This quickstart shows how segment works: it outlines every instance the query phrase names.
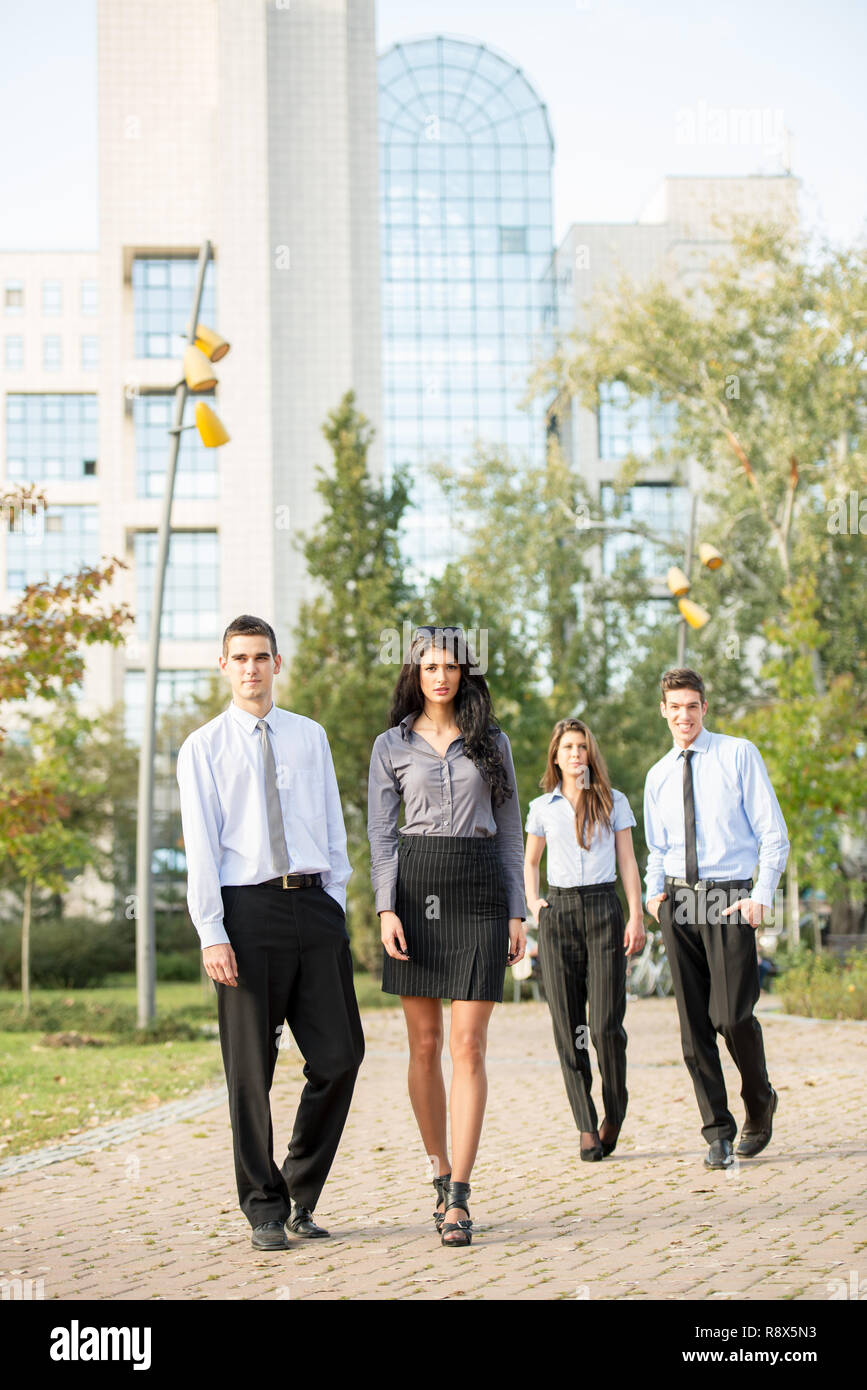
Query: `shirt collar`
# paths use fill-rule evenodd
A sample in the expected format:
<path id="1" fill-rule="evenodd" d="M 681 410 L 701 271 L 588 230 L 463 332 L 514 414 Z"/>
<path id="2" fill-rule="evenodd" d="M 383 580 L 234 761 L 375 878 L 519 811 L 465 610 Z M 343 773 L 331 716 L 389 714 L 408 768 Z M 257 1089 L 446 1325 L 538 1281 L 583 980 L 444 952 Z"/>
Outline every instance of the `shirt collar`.
<path id="1" fill-rule="evenodd" d="M 422 710 L 418 709 L 404 716 L 399 722 L 398 727 L 401 731 L 401 735 L 402 739 L 406 740 Z M 495 725 L 489 725 L 489 728 L 493 729 Z M 463 738 L 463 733 L 457 737 Z"/>
<path id="2" fill-rule="evenodd" d="M 684 751 L 693 751 L 697 753 L 703 753 L 709 750 L 711 743 L 711 736 L 710 731 L 703 727 L 696 739 L 690 744 L 688 750 L 683 750 L 675 743 L 673 746 L 672 753 L 675 760 L 679 759 Z"/>
<path id="3" fill-rule="evenodd" d="M 402 739 L 406 740 L 409 734 L 412 730 L 414 724 L 421 710 L 415 710 L 406 715 L 399 722 L 399 726 Z"/>
<path id="4" fill-rule="evenodd" d="M 558 797 L 565 800 L 565 796 L 562 790 L 562 782 L 558 781 L 557 785 L 552 791 L 547 794 L 547 799 L 549 803 Z"/>
<path id="5" fill-rule="evenodd" d="M 255 732 L 259 717 L 248 711 L 242 709 L 232 700 L 228 707 L 228 712 L 240 725 L 247 732 Z M 266 724 L 273 732 L 277 733 L 276 722 L 276 707 L 272 700 L 272 705 L 267 713 L 263 717 Z"/>

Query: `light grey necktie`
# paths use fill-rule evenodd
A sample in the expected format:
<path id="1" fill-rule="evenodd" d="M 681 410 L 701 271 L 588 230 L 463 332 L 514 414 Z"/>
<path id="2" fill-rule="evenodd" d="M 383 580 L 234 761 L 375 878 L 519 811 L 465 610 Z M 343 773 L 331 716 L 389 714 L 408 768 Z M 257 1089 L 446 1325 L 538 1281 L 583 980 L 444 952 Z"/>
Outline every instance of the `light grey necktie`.
<path id="1" fill-rule="evenodd" d="M 255 727 L 259 730 L 263 754 L 267 814 L 272 862 L 275 874 L 284 875 L 290 871 L 289 858 L 286 845 L 282 813 L 277 785 L 276 765 L 267 730 L 267 725 L 264 719 L 259 719 Z"/>

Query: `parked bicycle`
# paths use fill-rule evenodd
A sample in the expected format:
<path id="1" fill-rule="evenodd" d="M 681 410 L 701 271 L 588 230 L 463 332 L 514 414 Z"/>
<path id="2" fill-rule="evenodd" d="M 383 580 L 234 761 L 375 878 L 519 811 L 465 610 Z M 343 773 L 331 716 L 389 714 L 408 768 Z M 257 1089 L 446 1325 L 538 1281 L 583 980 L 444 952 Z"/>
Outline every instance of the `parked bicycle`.
<path id="1" fill-rule="evenodd" d="M 649 997 L 655 993 L 658 997 L 665 997 L 672 994 L 673 988 L 670 964 L 667 957 L 661 931 L 648 931 L 643 951 L 631 961 L 627 968 L 627 991 L 637 997 Z"/>

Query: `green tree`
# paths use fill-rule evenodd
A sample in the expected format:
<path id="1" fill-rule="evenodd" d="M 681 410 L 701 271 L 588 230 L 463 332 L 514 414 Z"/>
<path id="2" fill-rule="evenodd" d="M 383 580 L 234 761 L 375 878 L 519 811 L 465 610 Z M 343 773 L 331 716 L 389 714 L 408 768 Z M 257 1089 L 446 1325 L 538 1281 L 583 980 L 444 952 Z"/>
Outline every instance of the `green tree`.
<path id="1" fill-rule="evenodd" d="M 59 891 L 71 865 L 76 872 L 98 857 L 92 812 L 88 824 L 77 826 L 69 820 L 73 802 L 92 801 L 96 790 L 89 782 L 81 752 L 92 726 L 76 714 L 70 699 L 80 687 L 84 669 L 83 646 L 99 643 L 119 644 L 131 616 L 128 608 L 105 602 L 102 591 L 111 584 L 122 561 L 112 560 L 98 566 L 86 567 L 54 584 L 47 580 L 28 585 L 10 610 L 0 615 L 0 713 L 5 724 L 0 729 L 0 777 L 4 793 L 0 807 L 0 850 L 24 883 L 22 930 L 22 989 L 29 1008 L 29 938 L 34 886 L 42 886 Z M 0 511 L 14 524 L 19 513 L 44 511 L 45 496 L 32 486 L 0 491 Z M 18 742 L 15 757 L 9 755 L 6 720 L 15 724 Z M 56 705 L 55 713 L 40 718 L 39 709 Z"/>
<path id="2" fill-rule="evenodd" d="M 301 547 L 317 593 L 301 606 L 295 631 L 296 651 L 288 677 L 288 706 L 322 724 L 327 731 L 340 791 L 353 874 L 348 887 L 347 919 L 357 960 L 369 968 L 379 960 L 380 938 L 369 874 L 369 845 L 366 832 L 368 767 L 372 742 L 386 726 L 391 694 L 399 671 L 388 651 L 388 632 L 402 633 L 404 623 L 412 623 L 417 598 L 403 577 L 397 532 L 409 499 L 407 483 L 400 473 L 388 488 L 371 479 L 366 458 L 374 432 L 348 392 L 322 427 L 334 456 L 333 470 L 317 469 L 316 489 L 325 504 L 320 523 Z"/>
<path id="3" fill-rule="evenodd" d="M 98 835 L 108 823 L 101 806 L 103 786 L 94 775 L 87 755 L 93 732 L 93 722 L 81 716 L 68 696 L 54 705 L 48 717 L 28 717 L 26 742 L 19 741 L 0 763 L 0 855 L 24 885 L 21 928 L 21 984 L 24 1013 L 30 1010 L 30 948 L 34 890 L 40 888 L 59 893 L 89 865 L 104 866 L 105 854 Z"/>
<path id="4" fill-rule="evenodd" d="M 817 621 L 818 603 L 815 579 L 803 578 L 786 591 L 787 611 L 782 621 L 766 623 L 766 637 L 778 648 L 778 655 L 767 662 L 763 671 L 774 697 L 727 724 L 727 731 L 750 739 L 760 747 L 786 821 L 791 846 L 787 866 L 787 924 L 792 945 L 799 941 L 799 884 L 805 877 L 814 889 L 833 894 L 841 883 L 839 823 L 854 821 L 867 802 L 867 760 L 860 737 L 865 718 L 865 696 L 850 673 L 832 676 L 823 694 L 816 695 L 810 653 L 823 650 L 830 639 Z"/>
<path id="5" fill-rule="evenodd" d="M 713 517 L 714 538 L 733 563 L 723 572 L 698 578 L 696 599 L 712 594 L 711 608 L 725 608 L 745 638 L 759 633 L 769 609 L 783 607 L 783 591 L 802 573 L 819 574 L 820 617 L 835 628 L 835 643 L 809 652 L 815 690 L 821 694 L 827 673 L 863 670 L 867 655 L 867 616 L 859 599 L 867 579 L 867 549 L 834 525 L 841 501 L 867 477 L 864 428 L 867 421 L 867 246 L 844 250 L 813 247 L 784 229 L 758 226 L 733 232 L 730 252 L 694 286 L 659 279 L 642 288 L 623 281 L 598 298 L 591 326 L 581 339 L 567 338 L 536 376 L 535 389 L 597 409 L 602 383 L 622 382 L 632 398 L 653 398 L 676 406 L 674 433 L 659 456 L 680 477 L 695 462 L 705 471 L 705 518 Z M 694 644 L 702 659 L 718 657 L 719 622 L 701 633 Z M 628 460 L 634 476 L 640 475 L 641 460 Z"/>
<path id="6" fill-rule="evenodd" d="M 534 379 L 533 390 L 553 399 L 552 416 L 563 413 L 571 401 L 597 411 L 603 384 L 620 382 L 631 399 L 653 399 L 675 406 L 673 433 L 648 461 L 625 459 L 618 482 L 624 487 L 639 479 L 648 463 L 665 466 L 673 480 L 685 481 L 696 464 L 703 474 L 699 539 L 713 540 L 728 561 L 720 571 L 695 574 L 691 596 L 711 610 L 715 620 L 690 639 L 690 660 L 708 680 L 713 719 L 734 721 L 745 711 L 775 704 L 775 627 L 766 618 L 787 611 L 787 599 L 808 578 L 815 580 L 815 622 L 797 628 L 798 653 L 806 664 L 815 700 L 848 687 L 863 688 L 867 674 L 867 558 L 860 513 L 867 467 L 867 372 L 867 246 L 840 249 L 813 246 L 791 230 L 757 226 L 733 232 L 727 253 L 694 285 L 662 278 L 641 287 L 623 279 L 596 298 L 587 331 L 564 339 Z M 633 684 L 647 671 L 647 657 L 662 653 L 658 642 L 635 625 L 626 605 L 616 643 L 634 648 Z M 636 701 L 627 686 L 613 686 L 605 698 L 604 718 Z M 589 588 L 584 616 L 607 636 L 598 593 Z M 863 743 L 867 732 L 863 705 L 856 701 L 846 708 Z M 835 833 L 832 799 L 820 813 L 832 838 Z M 808 852 L 801 867 L 819 874 L 822 860 Z M 793 724 L 789 729 L 795 762 L 803 749 Z M 644 765 L 651 761 L 654 726 L 649 723 Z M 765 751 L 762 718 L 755 742 Z M 773 737 L 785 738 L 785 728 L 778 724 Z M 672 664 L 673 650 L 657 666 Z"/>

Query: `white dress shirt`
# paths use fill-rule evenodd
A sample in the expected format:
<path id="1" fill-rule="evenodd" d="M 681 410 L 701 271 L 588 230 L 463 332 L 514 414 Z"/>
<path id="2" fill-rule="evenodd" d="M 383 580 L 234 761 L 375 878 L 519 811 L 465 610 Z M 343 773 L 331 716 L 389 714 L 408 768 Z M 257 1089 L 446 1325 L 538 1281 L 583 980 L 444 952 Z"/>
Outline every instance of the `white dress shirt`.
<path id="1" fill-rule="evenodd" d="M 546 839 L 546 879 L 549 886 L 570 887 L 609 883 L 616 879 L 616 851 L 615 832 L 636 825 L 627 797 L 612 787 L 613 805 L 610 826 L 596 825 L 588 850 L 583 850 L 577 840 L 575 812 L 571 803 L 562 792 L 562 784 L 558 783 L 557 787 L 530 802 L 525 828 L 527 833 Z"/>
<path id="2" fill-rule="evenodd" d="M 749 740 L 702 730 L 689 747 L 696 753 L 691 762 L 696 822 L 696 836 L 699 879 L 729 881 L 753 877 L 758 859 L 758 872 L 750 898 L 767 907 L 773 906 L 774 893 L 787 859 L 789 847 L 786 824 L 759 751 Z M 676 745 L 647 773 L 644 797 L 644 829 L 649 852 L 646 873 L 647 899 L 664 892 L 664 877 L 685 878 L 685 845 L 682 749 Z"/>
<path id="3" fill-rule="evenodd" d="M 223 925 L 222 885 L 252 885 L 276 877 L 271 859 L 259 717 L 232 702 L 224 712 L 188 736 L 178 752 L 177 767 L 187 868 L 189 912 L 204 947 L 229 941 Z M 352 872 L 346 851 L 346 835 L 332 757 L 325 730 L 314 720 L 273 706 L 264 717 L 275 758 L 277 782 L 291 873 L 321 873 L 323 886 L 345 911 L 346 885 Z"/>

